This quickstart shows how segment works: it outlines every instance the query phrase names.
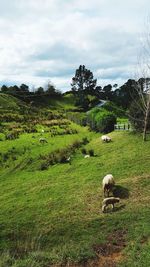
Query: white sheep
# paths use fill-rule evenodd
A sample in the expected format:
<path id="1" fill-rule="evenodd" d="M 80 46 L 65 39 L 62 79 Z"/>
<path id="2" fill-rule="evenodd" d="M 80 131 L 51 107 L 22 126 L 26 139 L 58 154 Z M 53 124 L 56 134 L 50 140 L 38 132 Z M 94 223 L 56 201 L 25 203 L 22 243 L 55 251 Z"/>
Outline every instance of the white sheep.
<path id="1" fill-rule="evenodd" d="M 90 154 L 89 156 L 88 154 L 83 157 L 85 158 L 90 158 Z"/>
<path id="2" fill-rule="evenodd" d="M 107 174 L 103 179 L 102 183 L 104 195 L 105 197 L 105 193 L 107 193 L 107 197 L 109 197 L 109 192 L 112 191 L 113 187 L 115 184 L 115 182 L 112 174 Z"/>
<path id="3" fill-rule="evenodd" d="M 112 210 L 114 210 L 114 204 L 119 202 L 120 200 L 120 198 L 112 197 L 107 197 L 109 198 L 105 198 L 102 203 L 102 212 L 105 212 L 106 211 L 106 207 L 109 205 L 113 206 L 112 207 Z"/>
<path id="4" fill-rule="evenodd" d="M 106 135 L 102 135 L 104 136 L 101 136 L 101 140 L 104 142 L 110 142 L 111 140 L 112 139 L 108 136 Z"/>
<path id="5" fill-rule="evenodd" d="M 48 143 L 46 139 L 44 138 L 40 138 L 39 141 L 41 143 Z"/>

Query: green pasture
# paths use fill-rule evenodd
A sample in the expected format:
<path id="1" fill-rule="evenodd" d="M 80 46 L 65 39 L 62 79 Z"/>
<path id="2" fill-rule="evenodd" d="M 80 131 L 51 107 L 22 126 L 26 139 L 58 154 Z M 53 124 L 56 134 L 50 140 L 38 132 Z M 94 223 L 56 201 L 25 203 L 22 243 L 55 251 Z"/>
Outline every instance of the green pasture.
<path id="1" fill-rule="evenodd" d="M 144 143 L 141 136 L 126 132 L 111 132 L 112 143 L 102 143 L 99 134 L 89 132 L 87 128 L 83 128 L 74 124 L 72 125 L 78 130 L 78 134 L 51 137 L 47 132 L 42 135 L 48 140 L 48 144 L 40 144 L 38 139 L 42 136 L 40 132 L 32 134 L 23 134 L 16 140 L 0 142 L 1 154 L 6 153 L 14 147 L 18 159 L 15 161 L 8 159 L 8 163 L 2 165 L 0 182 L 1 190 L 0 201 L 1 255 L 0 266 L 5 267 L 48 267 L 53 264 L 60 263 L 78 262 L 82 263 L 90 259 L 96 259 L 97 255 L 95 247 L 106 243 L 108 237 L 117 231 L 125 231 L 125 246 L 122 250 L 122 259 L 117 264 L 124 267 L 130 266 L 147 267 L 150 261 L 150 209 L 149 205 L 150 197 L 150 140 Z M 48 168 L 48 170 L 40 171 L 35 168 L 40 154 L 46 154 L 57 148 L 65 147 L 77 139 L 80 139 L 86 136 L 91 141 L 83 147 L 87 150 L 93 149 L 95 156 L 85 159 L 80 148 L 72 155 L 71 163 L 57 164 Z M 104 215 L 101 211 L 101 203 L 103 199 L 101 183 L 104 175 L 112 173 L 115 179 L 118 189 L 117 193 L 121 199 L 114 212 L 109 212 Z M 28 158 L 33 159 L 24 164 Z M 24 147 L 27 148 L 24 153 Z"/>

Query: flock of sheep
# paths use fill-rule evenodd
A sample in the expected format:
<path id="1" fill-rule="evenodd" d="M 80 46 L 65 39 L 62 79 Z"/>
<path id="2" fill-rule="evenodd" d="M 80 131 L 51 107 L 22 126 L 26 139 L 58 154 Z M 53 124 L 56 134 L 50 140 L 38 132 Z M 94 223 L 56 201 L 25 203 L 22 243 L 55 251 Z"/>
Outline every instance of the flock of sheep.
<path id="1" fill-rule="evenodd" d="M 120 201 L 120 198 L 114 197 L 109 197 L 109 193 L 113 191 L 113 188 L 115 184 L 115 182 L 112 174 L 107 174 L 103 179 L 102 184 L 104 196 L 104 199 L 102 203 L 102 212 L 105 212 L 108 206 L 110 205 L 112 206 L 112 210 L 114 210 L 114 205 Z M 111 142 L 111 138 L 109 136 L 105 135 L 104 134 L 101 138 L 102 142 Z M 39 140 L 40 143 L 47 143 L 47 142 L 46 138 L 42 137 Z M 91 156 L 90 155 L 86 155 L 83 157 L 87 158 Z M 70 156 L 68 159 L 68 162 L 70 162 Z M 42 134 L 44 131 L 43 129 Z"/>

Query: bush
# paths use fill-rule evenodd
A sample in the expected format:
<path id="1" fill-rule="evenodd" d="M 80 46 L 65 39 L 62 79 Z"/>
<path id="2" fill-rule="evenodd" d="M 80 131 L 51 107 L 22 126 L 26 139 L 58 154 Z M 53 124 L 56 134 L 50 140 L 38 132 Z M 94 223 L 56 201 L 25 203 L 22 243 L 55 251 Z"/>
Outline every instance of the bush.
<path id="1" fill-rule="evenodd" d="M 89 141 L 87 137 L 83 137 L 85 138 L 82 138 L 82 141 L 85 146 L 88 142 L 89 144 Z"/>
<path id="2" fill-rule="evenodd" d="M 95 156 L 94 155 L 94 150 L 92 149 L 91 148 L 88 152 L 91 157 Z"/>
<path id="3" fill-rule="evenodd" d="M 8 140 L 13 140 L 19 138 L 19 131 L 15 130 L 6 134 L 5 135 L 5 139 Z"/>
<path id="4" fill-rule="evenodd" d="M 97 131 L 101 132 L 102 133 L 106 133 L 110 132 L 114 130 L 114 124 L 116 124 L 116 117 L 113 112 L 110 112 L 106 110 L 103 108 L 94 108 L 88 115 L 88 123 L 91 129 Z"/>
<path id="5" fill-rule="evenodd" d="M 87 153 L 86 149 L 84 148 L 82 148 L 81 151 L 83 155 L 86 155 Z"/>
<path id="6" fill-rule="evenodd" d="M 41 163 L 39 170 L 47 170 L 48 168 L 48 163 L 45 161 Z"/>

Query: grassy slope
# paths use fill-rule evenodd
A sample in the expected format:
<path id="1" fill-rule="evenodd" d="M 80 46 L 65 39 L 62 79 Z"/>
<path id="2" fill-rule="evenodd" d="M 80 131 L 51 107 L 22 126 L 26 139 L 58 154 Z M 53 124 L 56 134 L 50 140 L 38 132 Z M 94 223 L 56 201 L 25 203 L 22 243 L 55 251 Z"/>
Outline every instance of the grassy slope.
<path id="1" fill-rule="evenodd" d="M 41 107 L 48 108 L 51 110 L 62 110 L 62 109 L 67 111 L 68 110 L 76 110 L 75 102 L 75 98 L 74 97 L 71 93 L 69 94 L 64 95 L 60 98 L 53 99 L 50 97 L 41 96 L 38 98 L 36 98 L 36 106 Z M 21 105 L 23 107 L 27 107 L 27 106 L 24 102 L 17 98 L 11 95 L 0 93 L 0 111 L 13 111 L 11 110 L 19 111 Z M 35 100 L 34 97 L 33 100 Z"/>
<path id="2" fill-rule="evenodd" d="M 22 105 L 20 106 L 25 106 L 25 104 L 20 100 L 15 97 L 12 96 L 7 94 L 0 93 L 0 110 L 4 111 L 5 110 L 19 110 L 19 106 Z"/>
<path id="3" fill-rule="evenodd" d="M 113 143 L 105 144 L 101 143 L 99 137 L 95 134 L 91 132 L 92 141 L 87 146 L 87 148 L 93 148 L 97 155 L 95 158 L 84 159 L 81 153 L 77 153 L 74 157 L 71 165 L 65 164 L 59 164 L 52 167 L 45 171 L 19 170 L 12 172 L 3 173 L 1 177 L 1 189 L 3 193 L 0 197 L 2 240 L 1 246 L 6 251 L 8 250 L 19 255 L 26 254 L 26 258 L 22 261 L 16 260 L 13 266 L 44 266 L 48 266 L 52 262 L 81 261 L 94 256 L 93 245 L 105 242 L 108 235 L 118 229 L 125 229 L 127 230 L 125 255 L 129 254 L 121 266 L 142 266 L 147 267 L 150 260 L 149 248 L 150 222 L 149 209 L 150 177 L 150 158 L 149 154 L 150 148 L 150 142 L 143 143 L 140 136 L 135 136 L 129 133 L 119 133 L 115 132 L 111 134 L 113 139 Z M 102 177 L 108 173 L 112 173 L 124 192 L 126 192 L 126 199 L 122 199 L 120 208 L 113 213 L 101 214 L 101 207 L 102 196 L 101 185 Z M 144 236 L 148 239 L 145 243 L 140 242 Z M 5 266 L 12 266 L 8 261 Z M 46 144 L 42 149 L 46 151 Z"/>
<path id="4" fill-rule="evenodd" d="M 44 95 L 40 96 L 31 98 L 34 102 L 34 105 L 37 107 L 50 108 L 52 110 L 63 110 L 61 109 L 70 110 L 74 110 L 76 109 L 75 104 L 75 99 L 74 97 L 71 93 L 66 95 L 65 94 L 60 97 L 52 98 L 53 97 L 43 96 Z"/>

